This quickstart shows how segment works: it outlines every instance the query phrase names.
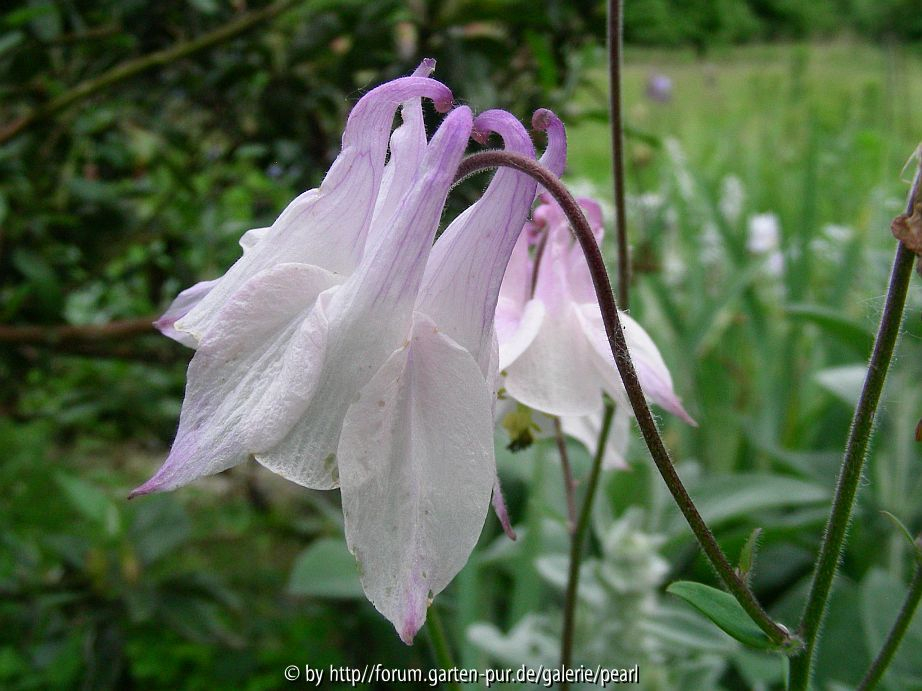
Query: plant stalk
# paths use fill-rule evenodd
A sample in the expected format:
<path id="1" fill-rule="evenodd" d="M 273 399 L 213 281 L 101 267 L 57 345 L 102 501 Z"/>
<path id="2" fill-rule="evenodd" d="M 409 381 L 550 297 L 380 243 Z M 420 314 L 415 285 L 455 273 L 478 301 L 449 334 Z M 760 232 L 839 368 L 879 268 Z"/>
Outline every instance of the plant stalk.
<path id="1" fill-rule="evenodd" d="M 623 120 L 621 97 L 622 92 L 621 75 L 623 36 L 623 0 L 608 0 L 608 49 L 609 71 L 610 110 L 614 197 L 618 264 L 618 302 L 622 309 L 628 310 L 631 271 L 627 233 L 627 227 L 625 203 L 625 188 Z"/>
<path id="2" fill-rule="evenodd" d="M 559 417 L 555 416 L 553 419 L 555 438 L 562 467 L 567 508 L 567 530 L 572 539 L 575 534 L 576 528 L 576 518 L 577 514 L 576 505 L 576 485 L 571 466 L 564 436 Z"/>
<path id="3" fill-rule="evenodd" d="M 894 260 L 885 304 L 862 391 L 855 410 L 832 505 L 814 572 L 814 576 L 799 627 L 804 643 L 803 652 L 791 660 L 789 689 L 804 691 L 808 688 L 812 670 L 812 660 L 832 584 L 841 556 L 874 424 L 876 412 L 898 336 L 912 271 L 914 255 L 902 242 L 898 244 Z M 909 196 L 907 214 L 912 214 L 922 179 L 922 162 L 920 162 Z"/>
<path id="4" fill-rule="evenodd" d="M 565 668 L 572 668 L 572 660 L 578 592 L 582 551 L 589 529 L 594 499 L 600 476 L 605 449 L 610 432 L 614 409 L 611 403 L 606 402 L 597 446 L 584 497 L 575 531 L 571 536 L 569 567 L 564 609 L 564 621 L 561 640 L 561 665 Z M 561 682 L 562 691 L 569 689 L 569 683 Z"/>
<path id="5" fill-rule="evenodd" d="M 428 608 L 426 630 L 437 663 L 442 670 L 457 669 L 450 649 L 438 609 L 434 604 Z M 463 691 L 459 682 L 447 683 L 447 686 L 455 691 Z"/>

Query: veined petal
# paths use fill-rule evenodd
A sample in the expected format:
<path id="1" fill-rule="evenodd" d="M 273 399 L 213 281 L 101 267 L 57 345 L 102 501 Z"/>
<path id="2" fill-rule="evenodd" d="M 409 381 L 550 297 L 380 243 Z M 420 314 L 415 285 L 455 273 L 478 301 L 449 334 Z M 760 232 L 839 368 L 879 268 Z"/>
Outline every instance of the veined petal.
<path id="1" fill-rule="evenodd" d="M 402 124 L 391 134 L 388 161 L 385 167 L 380 189 L 373 215 L 372 228 L 383 228 L 394 212 L 404 195 L 408 192 L 414 181 L 416 172 L 426 151 L 427 139 L 420 98 L 414 98 L 403 103 L 400 109 Z M 412 76 L 417 77 L 428 77 L 435 68 L 435 60 L 428 58 L 423 60 Z M 371 234 L 366 244 L 373 245 L 378 241 Z"/>
<path id="2" fill-rule="evenodd" d="M 220 308 L 248 279 L 264 269 L 286 262 L 312 264 L 336 273 L 349 274 L 362 256 L 383 174 L 390 130 L 395 112 L 402 102 L 419 97 L 432 97 L 441 108 L 451 102 L 451 91 L 439 82 L 424 77 L 406 77 L 391 81 L 370 91 L 358 102 L 350 115 L 343 137 L 343 150 L 331 167 L 319 189 L 303 193 L 289 205 L 269 231 L 272 241 L 256 243 L 232 266 L 207 295 L 175 327 L 200 340 L 213 324 Z"/>
<path id="3" fill-rule="evenodd" d="M 625 313 L 619 312 L 625 337 L 642 390 L 649 399 L 693 426 L 698 425 L 684 409 L 674 390 L 670 373 L 657 347 L 645 330 L 632 318 Z M 607 384 L 606 390 L 620 402 L 626 403 L 626 396 L 605 332 L 598 304 L 582 304 L 579 309 L 583 332 L 595 351 L 599 374 L 603 376 Z"/>
<path id="4" fill-rule="evenodd" d="M 490 501 L 495 473 L 490 396 L 479 368 L 469 353 L 443 334 L 426 318 L 418 314 L 409 344 L 392 355 L 362 391 L 360 399 L 350 408 L 343 427 L 339 456 L 347 544 L 359 563 L 364 591 L 376 608 L 394 624 L 403 641 L 409 644 L 425 620 L 429 599 L 439 593 L 465 564 L 480 535 Z"/>
<path id="5" fill-rule="evenodd" d="M 448 115 L 431 141 L 411 192 L 406 195 L 373 253 L 366 254 L 356 272 L 331 295 L 325 309 L 328 322 L 325 355 L 315 387 L 297 410 L 297 423 L 291 428 L 269 423 L 260 429 L 256 459 L 264 466 L 290 480 L 308 486 L 315 486 L 319 468 L 336 487 L 336 455 L 343 418 L 358 393 L 395 349 L 402 345 L 411 325 L 412 311 L 443 205 L 470 133 L 471 112 L 463 105 Z M 284 366 L 294 372 L 301 363 L 295 359 Z"/>
<path id="6" fill-rule="evenodd" d="M 201 343 L 189 366 L 186 391 L 177 436 L 166 462 L 150 480 L 133 492 L 131 496 L 176 488 L 200 477 L 216 473 L 245 461 L 253 449 L 247 446 L 248 411 L 258 404 L 280 374 L 283 355 L 318 295 L 337 281 L 336 276 L 318 267 L 300 264 L 283 264 L 256 276 L 245 284 L 227 303 L 218 315 L 218 328 L 211 330 Z M 304 363 L 304 369 L 311 369 L 309 361 Z M 301 380 L 309 379 L 309 375 L 302 374 Z M 322 342 L 317 348 L 322 356 Z"/>
<path id="7" fill-rule="evenodd" d="M 582 331 L 576 305 L 562 304 L 559 309 L 546 314 L 532 342 L 511 364 L 504 368 L 506 372 L 505 387 L 509 394 L 525 405 L 552 415 L 583 415 L 597 411 L 601 406 L 601 391 L 598 377 L 591 365 L 593 355 L 591 346 L 585 338 L 573 337 Z"/>
<path id="8" fill-rule="evenodd" d="M 483 196 L 452 223 L 435 244 L 426 271 L 416 309 L 428 316 L 474 356 L 486 377 L 489 364 L 489 349 L 498 294 L 506 266 L 534 199 L 536 186 L 529 176 L 513 170 L 504 168 L 497 171 Z M 534 149 L 528 133 L 519 121 L 506 111 L 490 110 L 479 115 L 473 122 L 475 137 L 484 138 L 485 133 L 492 131 L 501 135 L 507 150 L 534 157 Z"/>
<path id="9" fill-rule="evenodd" d="M 215 279 L 207 281 L 202 281 L 180 292 L 162 316 L 153 325 L 166 336 L 188 347 L 195 349 L 198 345 L 198 339 L 191 334 L 174 328 L 174 324 L 183 317 L 203 299 L 221 279 Z M 257 228 L 246 231 L 240 239 L 239 243 L 245 253 L 259 242 L 268 232 L 270 228 Z"/>

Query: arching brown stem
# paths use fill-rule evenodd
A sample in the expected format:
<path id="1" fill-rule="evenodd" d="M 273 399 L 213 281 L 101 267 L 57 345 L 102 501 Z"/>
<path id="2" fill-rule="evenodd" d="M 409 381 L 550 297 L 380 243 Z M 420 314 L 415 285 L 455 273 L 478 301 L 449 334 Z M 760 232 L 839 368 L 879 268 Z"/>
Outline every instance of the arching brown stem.
<path id="1" fill-rule="evenodd" d="M 786 629 L 775 622 L 761 606 L 748 586 L 735 571 L 698 511 L 677 473 L 671 458 L 661 438 L 642 390 L 628 350 L 612 289 L 602 255 L 589 224 L 578 203 L 559 179 L 534 159 L 523 155 L 505 151 L 487 151 L 471 155 L 462 161 L 455 178 L 457 182 L 474 173 L 499 167 L 509 167 L 524 173 L 536 180 L 554 197 L 567 217 L 583 252 L 591 275 L 610 347 L 627 394 L 647 446 L 656 466 L 708 559 L 727 588 L 754 621 L 776 645 L 791 653 L 800 646 Z"/>

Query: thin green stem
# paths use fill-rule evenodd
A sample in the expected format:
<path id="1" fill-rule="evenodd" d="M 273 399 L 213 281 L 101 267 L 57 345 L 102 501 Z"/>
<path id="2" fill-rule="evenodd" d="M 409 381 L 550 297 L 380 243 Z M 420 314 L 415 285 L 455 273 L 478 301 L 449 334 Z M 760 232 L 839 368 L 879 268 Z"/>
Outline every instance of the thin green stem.
<path id="1" fill-rule="evenodd" d="M 916 559 L 916 569 L 908 591 L 895 622 L 885 642 L 856 691 L 870 691 L 876 687 L 890 663 L 903 639 L 922 596 L 922 560 Z"/>
<path id="2" fill-rule="evenodd" d="M 561 425 L 559 417 L 554 416 L 553 421 L 556 442 L 560 458 L 563 475 L 567 509 L 567 529 L 571 537 L 575 534 L 576 526 L 576 499 L 575 495 L 576 485 L 574 478 L 564 435 Z"/>
<path id="3" fill-rule="evenodd" d="M 625 197 L 625 178 L 624 161 L 621 71 L 623 36 L 623 0 L 608 0 L 608 45 L 609 67 L 610 111 L 614 196 L 618 265 L 618 302 L 624 310 L 628 309 L 631 271 L 628 245 Z"/>
<path id="4" fill-rule="evenodd" d="M 561 665 L 566 668 L 572 668 L 572 660 L 579 580 L 583 546 L 588 533 L 593 503 L 597 488 L 606 446 L 612 423 L 613 407 L 610 403 L 606 403 L 596 450 L 577 524 L 575 530 L 571 536 L 569 567 L 564 609 L 564 621 L 561 640 Z M 566 691 L 569 687 L 569 683 L 561 682 L 561 690 Z"/>
<path id="5" fill-rule="evenodd" d="M 874 424 L 876 412 L 899 333 L 914 260 L 913 254 L 901 242 L 897 248 L 890 276 L 890 282 L 884 308 L 862 391 L 855 410 L 832 505 L 814 572 L 813 580 L 798 629 L 805 643 L 802 653 L 792 659 L 789 689 L 804 691 L 808 688 L 812 671 L 812 660 L 832 584 L 841 556 Z M 907 213 L 912 214 L 922 178 L 922 163 L 920 163 L 909 197 Z"/>
<path id="6" fill-rule="evenodd" d="M 445 670 L 453 669 L 457 667 L 451 652 L 437 606 L 433 604 L 428 608 L 427 615 L 426 631 L 437 663 L 440 669 Z M 445 684 L 449 688 L 461 691 L 462 687 L 457 681 Z"/>
<path id="7" fill-rule="evenodd" d="M 249 12 L 208 33 L 191 40 L 182 42 L 163 50 L 123 62 L 100 75 L 82 82 L 42 105 L 37 107 L 10 123 L 0 128 L 0 145 L 41 121 L 50 117 L 70 106 L 112 86 L 150 69 L 168 64 L 231 39 L 263 22 L 272 18 L 294 5 L 297 0 L 280 0 L 261 9 Z"/>
<path id="8" fill-rule="evenodd" d="M 707 557 L 724 584 L 754 621 L 776 645 L 789 653 L 800 644 L 785 628 L 778 625 L 761 606 L 748 586 L 735 571 L 689 495 L 677 473 L 669 453 L 662 440 L 638 379 L 627 345 L 614 296 L 601 252 L 590 226 L 577 202 L 559 179 L 533 158 L 507 151 L 487 151 L 472 155 L 463 160 L 456 175 L 456 181 L 479 171 L 504 166 L 527 174 L 542 184 L 562 208 L 581 247 L 592 279 L 608 341 L 629 400 L 649 451 L 658 470 Z"/>

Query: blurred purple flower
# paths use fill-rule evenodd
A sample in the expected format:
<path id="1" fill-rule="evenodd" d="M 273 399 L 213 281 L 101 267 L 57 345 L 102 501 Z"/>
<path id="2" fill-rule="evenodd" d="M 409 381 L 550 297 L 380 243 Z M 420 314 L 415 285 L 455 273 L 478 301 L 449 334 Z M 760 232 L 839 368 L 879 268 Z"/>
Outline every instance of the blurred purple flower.
<path id="1" fill-rule="evenodd" d="M 658 73 L 649 76 L 647 80 L 646 89 L 646 95 L 650 100 L 663 103 L 669 102 L 672 98 L 673 84 L 671 78 L 664 74 Z"/>

